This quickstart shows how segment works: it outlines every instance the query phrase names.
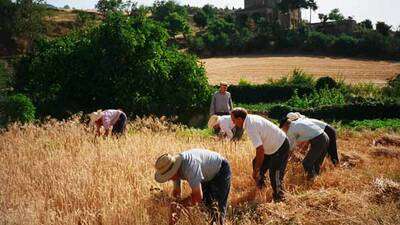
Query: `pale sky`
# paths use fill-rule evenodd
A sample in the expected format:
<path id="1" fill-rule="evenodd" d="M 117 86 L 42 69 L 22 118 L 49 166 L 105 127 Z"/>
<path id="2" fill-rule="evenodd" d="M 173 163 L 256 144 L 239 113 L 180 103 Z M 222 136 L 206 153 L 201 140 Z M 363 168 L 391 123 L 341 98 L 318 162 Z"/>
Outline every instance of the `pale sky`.
<path id="1" fill-rule="evenodd" d="M 400 0 L 315 0 L 320 8 L 315 12 L 313 12 L 313 22 L 318 22 L 318 13 L 328 13 L 331 9 L 338 8 L 346 16 L 353 16 L 357 21 L 361 21 L 367 18 L 371 20 L 375 23 L 377 21 L 383 21 L 391 25 L 396 29 L 397 29 L 400 24 Z M 244 0 L 176 0 L 181 4 L 188 4 L 194 6 L 202 6 L 206 4 L 211 4 L 218 7 L 243 8 L 244 6 Z M 61 7 L 67 4 L 72 7 L 84 9 L 93 9 L 97 1 L 98 0 L 47 0 L 48 3 L 56 6 Z M 154 1 L 152 0 L 138 0 L 138 4 L 151 5 Z M 309 11 L 303 11 L 303 18 L 309 20 Z"/>

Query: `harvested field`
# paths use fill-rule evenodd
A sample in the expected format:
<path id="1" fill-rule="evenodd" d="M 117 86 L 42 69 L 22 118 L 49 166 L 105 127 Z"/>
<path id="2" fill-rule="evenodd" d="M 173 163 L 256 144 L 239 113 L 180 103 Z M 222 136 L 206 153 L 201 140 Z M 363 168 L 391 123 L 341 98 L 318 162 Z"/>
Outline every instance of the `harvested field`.
<path id="1" fill-rule="evenodd" d="M 377 157 L 370 153 L 375 148 L 373 141 L 384 134 L 368 132 L 354 133 L 340 132 L 338 142 L 343 160 L 342 166 L 334 169 L 329 160 L 325 160 L 322 175 L 312 183 L 305 181 L 302 167 L 298 160 L 290 160 L 285 179 L 287 194 L 286 202 L 277 204 L 271 203 L 271 191 L 269 187 L 262 191 L 255 190 L 251 175 L 251 160 L 254 156 L 254 150 L 248 140 L 237 143 L 222 142 L 196 132 L 169 125 L 159 121 L 143 120 L 130 124 L 128 136 L 117 139 L 95 139 L 82 124 L 74 120 L 66 122 L 51 121 L 39 126 L 34 125 L 14 126 L 0 135 L 0 224 L 101 224 L 105 225 L 132 224 L 168 224 L 169 203 L 172 184 L 158 185 L 153 178 L 153 162 L 160 154 L 166 152 L 175 153 L 194 147 L 202 147 L 211 149 L 221 153 L 230 161 L 233 174 L 232 186 L 228 211 L 227 224 L 398 224 L 400 204 L 399 200 L 400 164 L 398 158 L 385 157 Z M 190 209 L 195 215 L 190 219 L 184 212 L 178 224 L 207 224 L 204 215 L 196 209 Z M 189 193 L 186 185 L 184 193 Z"/>
<path id="2" fill-rule="evenodd" d="M 210 83 L 215 84 L 222 80 L 235 84 L 242 78 L 254 83 L 264 83 L 269 79 L 278 79 L 291 73 L 294 69 L 299 68 L 310 74 L 317 76 L 315 77 L 326 76 L 330 76 L 342 79 L 349 83 L 371 82 L 381 85 L 385 83 L 387 79 L 392 77 L 400 73 L 400 62 L 384 61 L 378 61 L 358 59 L 340 58 L 317 56 L 276 55 L 243 55 L 245 56 L 225 57 L 221 57 L 202 59 L 205 64 Z"/>

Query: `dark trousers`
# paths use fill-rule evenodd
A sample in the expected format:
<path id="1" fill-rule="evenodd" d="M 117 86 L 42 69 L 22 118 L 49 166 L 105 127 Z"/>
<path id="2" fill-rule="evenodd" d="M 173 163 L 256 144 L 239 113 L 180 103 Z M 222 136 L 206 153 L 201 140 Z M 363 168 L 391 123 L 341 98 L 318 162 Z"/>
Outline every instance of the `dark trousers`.
<path id="1" fill-rule="evenodd" d="M 306 155 L 302 163 L 304 168 L 307 173 L 309 178 L 313 178 L 320 173 L 320 167 L 322 164 L 327 152 L 327 150 L 329 143 L 329 138 L 325 132 L 309 141 L 311 142 L 310 149 Z"/>
<path id="2" fill-rule="evenodd" d="M 273 197 L 274 201 L 281 201 L 284 196 L 283 181 L 288 160 L 290 148 L 289 140 L 286 138 L 284 142 L 278 151 L 271 155 L 264 155 L 264 160 L 262 165 L 260 169 L 260 178 L 257 184 L 257 186 L 261 188 L 265 185 L 265 174 L 269 168 L 269 175 L 270 181 L 273 191 Z M 255 165 L 255 159 L 253 159 L 253 170 Z"/>
<path id="3" fill-rule="evenodd" d="M 328 147 L 327 152 L 330 157 L 331 160 L 334 165 L 338 165 L 339 161 L 337 149 L 337 145 L 336 140 L 337 139 L 336 130 L 332 127 L 329 125 L 328 124 L 325 128 L 324 132 L 328 135 L 329 139 L 329 143 Z"/>
<path id="4" fill-rule="evenodd" d="M 114 135 L 120 135 L 124 133 L 126 126 L 127 121 L 127 117 L 125 113 L 121 113 L 118 120 L 117 121 L 113 126 L 112 133 Z"/>
<path id="5" fill-rule="evenodd" d="M 226 213 L 228 196 L 230 191 L 231 181 L 231 170 L 229 164 L 227 160 L 223 160 L 221 164 L 221 168 L 214 178 L 210 181 L 202 183 L 203 201 L 206 207 L 210 210 L 213 221 L 217 223 L 218 219 L 220 224 L 224 224 L 224 220 Z M 219 217 L 217 212 L 213 209 L 213 203 L 218 203 L 218 210 L 220 215 Z"/>

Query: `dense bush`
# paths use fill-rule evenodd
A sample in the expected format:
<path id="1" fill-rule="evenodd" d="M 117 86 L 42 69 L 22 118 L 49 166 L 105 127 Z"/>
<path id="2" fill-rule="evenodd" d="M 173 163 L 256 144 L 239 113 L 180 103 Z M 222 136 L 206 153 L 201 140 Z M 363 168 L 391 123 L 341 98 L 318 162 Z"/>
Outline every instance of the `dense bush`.
<path id="1" fill-rule="evenodd" d="M 80 111 L 86 112 L 100 108 L 122 108 L 130 114 L 183 114 L 194 109 L 201 108 L 208 103 L 210 94 L 204 68 L 198 64 L 196 58 L 167 47 L 168 34 L 160 24 L 150 19 L 143 17 L 130 18 L 119 14 L 110 14 L 102 24 L 90 30 L 71 34 L 65 37 L 52 41 L 40 43 L 36 51 L 21 60 L 16 67 L 16 79 L 14 85 L 17 90 L 31 97 L 38 110 L 40 116 L 49 115 L 61 117 Z"/>
<path id="2" fill-rule="evenodd" d="M 343 34 L 333 40 L 333 43 L 331 47 L 332 52 L 334 52 L 338 54 L 350 56 L 355 55 L 358 53 L 358 40 L 348 35 Z"/>
<path id="3" fill-rule="evenodd" d="M 339 85 L 338 84 L 335 79 L 332 78 L 328 76 L 324 77 L 320 77 L 319 79 L 317 79 L 315 86 L 317 90 L 324 89 L 330 89 L 335 88 Z"/>
<path id="4" fill-rule="evenodd" d="M 0 110 L 1 114 L 0 119 L 0 126 L 3 126 L 9 123 L 14 122 L 18 122 L 25 123 L 32 122 L 35 118 L 35 108 L 33 104 L 29 98 L 24 95 L 20 94 L 16 94 L 5 98 L 0 100 Z"/>
<path id="5" fill-rule="evenodd" d="M 309 95 L 299 97 L 296 92 L 292 97 L 286 104 L 293 107 L 300 108 L 306 108 L 317 107 L 327 105 L 338 105 L 345 104 L 346 102 L 346 97 L 340 89 L 323 89 L 319 91 L 315 91 Z"/>
<path id="6" fill-rule="evenodd" d="M 330 35 L 325 34 L 320 32 L 310 32 L 310 33 L 306 42 L 304 46 L 305 50 L 314 51 L 325 51 L 329 49 L 333 41 L 333 37 Z"/>
<path id="7" fill-rule="evenodd" d="M 395 98 L 400 98 L 400 74 L 394 77 L 390 80 L 389 80 L 388 84 L 384 89 L 384 94 L 385 94 L 390 97 Z"/>
<path id="8" fill-rule="evenodd" d="M 292 107 L 285 105 L 278 105 L 273 107 L 267 112 L 261 112 L 267 114 L 272 118 L 276 119 L 280 119 L 286 115 L 289 112 L 297 111 L 309 117 L 314 118 L 328 120 L 354 120 L 373 119 L 380 118 L 378 119 L 391 118 L 400 118 L 400 103 L 371 102 L 367 102 L 369 103 L 353 104 L 331 105 L 327 106 L 323 106 L 314 108 L 304 109 Z"/>

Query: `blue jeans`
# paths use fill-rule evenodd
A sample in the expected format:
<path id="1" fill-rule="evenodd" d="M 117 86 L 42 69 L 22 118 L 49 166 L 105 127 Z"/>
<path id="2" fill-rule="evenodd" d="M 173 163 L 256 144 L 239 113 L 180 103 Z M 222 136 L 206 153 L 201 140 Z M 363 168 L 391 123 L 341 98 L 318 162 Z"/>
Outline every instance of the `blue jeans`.
<path id="1" fill-rule="evenodd" d="M 219 224 L 224 224 L 224 220 L 226 213 L 228 196 L 230 191 L 231 179 L 231 172 L 229 164 L 226 159 L 221 162 L 221 167 L 219 171 L 213 179 L 207 182 L 203 182 L 202 184 L 203 198 L 203 202 L 208 209 L 210 210 L 213 222 L 217 222 L 219 219 Z M 218 210 L 221 216 L 218 218 L 218 213 L 214 211 L 212 206 L 215 201 L 218 205 Z"/>

